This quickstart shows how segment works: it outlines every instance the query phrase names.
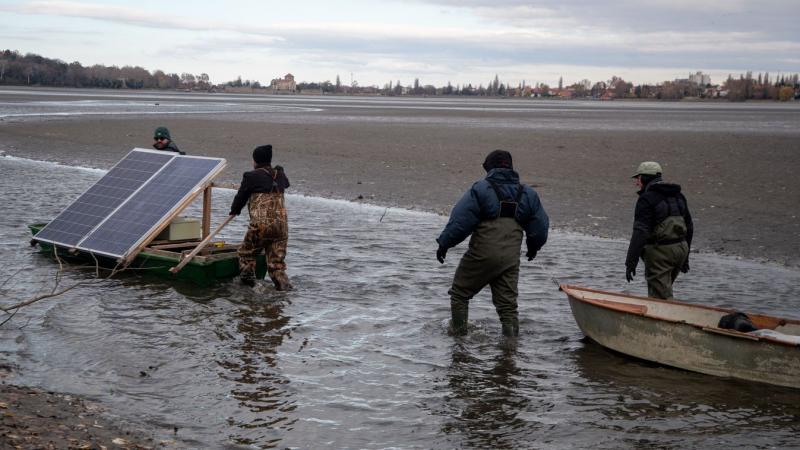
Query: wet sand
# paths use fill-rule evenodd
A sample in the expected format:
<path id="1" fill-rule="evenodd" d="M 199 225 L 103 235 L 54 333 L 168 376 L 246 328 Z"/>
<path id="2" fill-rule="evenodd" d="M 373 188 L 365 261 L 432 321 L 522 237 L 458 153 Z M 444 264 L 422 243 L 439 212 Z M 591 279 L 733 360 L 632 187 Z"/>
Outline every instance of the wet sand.
<path id="1" fill-rule="evenodd" d="M 229 162 L 223 181 L 238 182 L 241 172 L 249 169 L 251 149 L 267 142 L 275 147 L 274 163 L 284 165 L 292 183 L 292 192 L 342 199 L 358 199 L 377 204 L 447 213 L 469 185 L 484 175 L 480 165 L 488 151 L 499 147 L 511 151 L 523 181 L 536 187 L 551 218 L 551 226 L 604 237 L 628 238 L 636 196 L 631 175 L 640 160 L 658 160 L 665 169 L 665 179 L 682 185 L 696 223 L 694 251 L 710 251 L 773 261 L 794 266 L 800 264 L 800 187 L 793 181 L 800 164 L 797 136 L 792 134 L 652 131 L 527 130 L 484 127 L 463 127 L 402 123 L 274 123 L 258 117 L 175 117 L 76 118 L 0 124 L 7 153 L 20 156 L 107 168 L 133 147 L 149 147 L 153 128 L 167 124 L 181 149 L 191 154 L 226 157 Z M 622 275 L 624 254 L 618 260 Z"/>
<path id="2" fill-rule="evenodd" d="M 0 447 L 24 449 L 106 448 L 147 449 L 169 444 L 155 442 L 146 431 L 113 421 L 100 406 L 72 396 L 5 384 L 0 384 Z"/>

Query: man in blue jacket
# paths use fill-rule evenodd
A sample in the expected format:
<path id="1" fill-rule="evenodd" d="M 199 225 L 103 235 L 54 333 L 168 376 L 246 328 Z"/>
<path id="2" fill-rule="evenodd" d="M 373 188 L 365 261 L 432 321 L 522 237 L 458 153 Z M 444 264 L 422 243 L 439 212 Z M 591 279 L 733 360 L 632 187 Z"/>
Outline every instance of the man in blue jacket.
<path id="1" fill-rule="evenodd" d="M 524 231 L 526 238 L 528 261 L 532 260 L 547 240 L 549 220 L 536 192 L 528 186 L 520 184 L 518 174 L 513 169 L 511 153 L 503 150 L 495 150 L 488 155 L 482 166 L 488 174 L 485 178 L 474 183 L 454 207 L 447 225 L 438 238 L 437 260 L 443 264 L 448 249 L 454 247 L 471 235 L 468 249 L 459 263 L 449 294 L 451 298 L 451 332 L 456 335 L 466 335 L 467 328 L 469 300 L 488 284 L 492 291 L 492 299 L 500 319 L 503 336 L 519 336 L 517 303 L 521 245 Z"/>

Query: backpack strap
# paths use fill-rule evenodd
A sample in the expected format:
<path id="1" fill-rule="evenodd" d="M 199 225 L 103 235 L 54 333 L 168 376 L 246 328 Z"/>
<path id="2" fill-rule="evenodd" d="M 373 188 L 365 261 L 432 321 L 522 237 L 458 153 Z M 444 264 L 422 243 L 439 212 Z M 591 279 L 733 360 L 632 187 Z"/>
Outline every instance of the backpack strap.
<path id="1" fill-rule="evenodd" d="M 501 191 L 498 185 L 492 181 L 487 179 L 487 181 L 495 192 L 497 197 L 500 202 L 508 201 L 512 201 L 518 203 L 520 202 L 522 195 L 524 191 L 524 184 L 519 184 L 515 198 L 506 198 Z"/>
<path id="2" fill-rule="evenodd" d="M 271 188 L 270 192 L 276 192 L 277 188 L 277 184 L 276 181 L 278 173 L 275 171 L 268 170 L 267 168 L 261 167 L 260 169 L 267 173 L 271 178 L 272 179 Z"/>

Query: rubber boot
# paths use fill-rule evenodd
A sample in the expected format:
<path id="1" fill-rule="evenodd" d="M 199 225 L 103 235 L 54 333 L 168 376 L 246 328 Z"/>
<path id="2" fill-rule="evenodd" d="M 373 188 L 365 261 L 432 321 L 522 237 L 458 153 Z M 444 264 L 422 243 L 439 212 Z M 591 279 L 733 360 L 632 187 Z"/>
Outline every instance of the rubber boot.
<path id="1" fill-rule="evenodd" d="M 455 336 L 465 336 L 467 333 L 468 313 L 468 309 L 464 308 L 451 308 L 451 315 L 450 332 Z"/>
<path id="2" fill-rule="evenodd" d="M 502 332 L 503 336 L 510 337 L 518 337 L 519 333 L 519 327 L 518 318 L 514 318 L 504 322 L 502 322 Z"/>
<path id="3" fill-rule="evenodd" d="M 254 271 L 250 270 L 245 270 L 240 273 L 240 282 L 244 285 L 251 287 L 255 287 L 255 282 L 256 280 Z"/>

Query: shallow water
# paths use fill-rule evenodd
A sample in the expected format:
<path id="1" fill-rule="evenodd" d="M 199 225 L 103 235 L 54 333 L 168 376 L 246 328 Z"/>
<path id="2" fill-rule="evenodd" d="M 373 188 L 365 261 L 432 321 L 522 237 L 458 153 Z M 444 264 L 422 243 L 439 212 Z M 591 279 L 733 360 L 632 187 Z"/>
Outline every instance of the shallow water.
<path id="1" fill-rule="evenodd" d="M 25 307 L 0 330 L 1 357 L 15 367 L 13 382 L 85 396 L 106 405 L 113 414 L 155 430 L 157 438 L 176 439 L 175 446 L 209 448 L 706 448 L 785 448 L 794 446 L 800 425 L 800 393 L 792 390 L 716 378 L 653 365 L 613 354 L 582 338 L 564 297 L 551 280 L 639 294 L 647 292 L 641 274 L 630 286 L 624 282 L 623 263 L 627 242 L 555 232 L 534 263 L 523 262 L 520 281 L 521 335 L 516 349 L 504 345 L 488 293 L 483 292 L 471 303 L 471 334 L 461 341 L 446 335 L 447 291 L 464 244 L 451 251 L 444 266 L 434 260 L 435 239 L 447 219 L 436 215 L 290 194 L 287 200 L 290 217 L 289 274 L 297 290 L 277 293 L 266 282 L 251 290 L 231 281 L 206 290 L 133 272 Z M 103 172 L 0 156 L 0 190 L 3 212 L 0 218 L 0 280 L 3 303 L 24 299 L 52 288 L 58 265 L 29 247 L 26 224 L 51 218 L 101 176 Z M 693 302 L 798 318 L 800 270 L 709 254 L 693 255 L 691 272 L 679 279 L 675 295 Z M 215 189 L 215 217 L 224 217 L 234 192 Z M 94 278 L 93 269 L 65 271 L 61 286 Z M 238 241 L 245 231 L 243 218 L 225 228 L 223 238 Z"/>

